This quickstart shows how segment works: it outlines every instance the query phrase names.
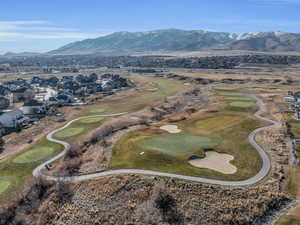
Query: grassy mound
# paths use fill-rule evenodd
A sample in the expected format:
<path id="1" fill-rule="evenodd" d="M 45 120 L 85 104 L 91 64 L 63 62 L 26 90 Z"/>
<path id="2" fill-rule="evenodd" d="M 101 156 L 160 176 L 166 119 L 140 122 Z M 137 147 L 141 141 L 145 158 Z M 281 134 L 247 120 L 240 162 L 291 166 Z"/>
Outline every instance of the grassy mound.
<path id="1" fill-rule="evenodd" d="M 254 107 L 257 105 L 253 102 L 247 101 L 235 101 L 228 104 L 233 107 L 247 108 Z"/>
<path id="2" fill-rule="evenodd" d="M 47 146 L 41 146 L 39 147 L 37 146 L 19 155 L 11 161 L 14 163 L 18 163 L 22 164 L 25 163 L 29 163 L 42 160 L 47 158 L 51 156 L 55 151 L 55 149 L 51 147 Z"/>
<path id="3" fill-rule="evenodd" d="M 216 141 L 211 138 L 205 136 L 189 135 L 164 135 L 160 136 L 154 137 L 144 139 L 141 144 L 143 148 L 151 150 L 155 150 L 163 153 L 175 155 L 180 155 L 188 153 L 193 153 L 204 148 L 211 148 L 217 145 L 217 141 Z"/>
<path id="4" fill-rule="evenodd" d="M 11 182 L 7 180 L 2 180 L 0 177 L 0 195 L 6 191 L 7 191 L 11 183 Z"/>
<path id="5" fill-rule="evenodd" d="M 85 128 L 83 127 L 69 127 L 71 128 L 66 128 L 62 130 L 55 133 L 54 136 L 55 138 L 60 139 L 64 139 L 74 136 L 76 136 L 84 132 L 85 130 Z"/>
<path id="6" fill-rule="evenodd" d="M 105 119 L 101 117 L 90 117 L 92 118 L 87 118 L 79 120 L 79 122 L 85 124 L 96 123 L 101 121 Z"/>

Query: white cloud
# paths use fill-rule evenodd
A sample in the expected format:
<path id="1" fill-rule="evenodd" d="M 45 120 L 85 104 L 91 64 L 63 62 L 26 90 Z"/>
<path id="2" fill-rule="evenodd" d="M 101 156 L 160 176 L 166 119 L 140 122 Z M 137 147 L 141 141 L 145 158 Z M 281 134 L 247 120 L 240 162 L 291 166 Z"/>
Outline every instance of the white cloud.
<path id="1" fill-rule="evenodd" d="M 94 38 L 102 35 L 99 34 L 86 32 L 81 32 L 77 29 L 73 28 L 69 28 L 53 26 L 50 22 L 41 20 L 34 20 L 32 21 L 0 21 L 0 41 L 9 41 L 12 39 L 79 39 Z"/>

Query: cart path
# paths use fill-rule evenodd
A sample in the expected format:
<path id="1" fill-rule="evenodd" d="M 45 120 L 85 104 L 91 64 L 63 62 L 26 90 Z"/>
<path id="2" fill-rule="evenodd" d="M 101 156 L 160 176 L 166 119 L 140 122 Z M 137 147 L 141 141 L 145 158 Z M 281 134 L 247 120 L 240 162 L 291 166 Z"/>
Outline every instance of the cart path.
<path id="1" fill-rule="evenodd" d="M 90 174 L 67 177 L 63 176 L 59 177 L 59 176 L 44 175 L 42 172 L 46 165 L 51 163 L 63 156 L 70 147 L 69 143 L 53 138 L 53 134 L 67 127 L 74 122 L 84 118 L 97 117 L 110 117 L 124 115 L 126 114 L 126 112 L 122 113 L 105 115 L 96 115 L 90 116 L 80 117 L 69 122 L 62 127 L 51 132 L 47 135 L 47 139 L 52 142 L 60 144 L 64 146 L 64 150 L 60 153 L 47 161 L 43 163 L 33 170 L 33 176 L 42 178 L 49 181 L 80 181 L 112 175 L 125 174 L 138 174 L 169 177 L 210 184 L 230 186 L 238 186 L 251 185 L 256 183 L 260 181 L 267 176 L 271 168 L 271 164 L 270 159 L 268 155 L 260 145 L 255 141 L 255 137 L 258 132 L 275 127 L 280 125 L 278 122 L 261 116 L 262 113 L 266 111 L 265 105 L 263 103 L 261 99 L 256 96 L 251 95 L 256 101 L 259 109 L 254 115 L 259 119 L 270 123 L 272 124 L 262 127 L 258 128 L 251 132 L 248 136 L 248 140 L 251 145 L 256 149 L 260 156 L 262 160 L 262 167 L 258 173 L 254 176 L 246 180 L 240 181 L 226 181 L 190 176 L 183 175 L 165 172 L 154 171 L 150 170 L 134 169 L 128 169 L 108 170 L 94 173 Z"/>

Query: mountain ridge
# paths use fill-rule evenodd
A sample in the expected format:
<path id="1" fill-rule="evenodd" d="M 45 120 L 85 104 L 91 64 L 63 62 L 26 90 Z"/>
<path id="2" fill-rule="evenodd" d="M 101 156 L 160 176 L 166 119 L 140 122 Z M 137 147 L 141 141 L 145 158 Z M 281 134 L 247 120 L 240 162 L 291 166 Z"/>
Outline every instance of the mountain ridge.
<path id="1" fill-rule="evenodd" d="M 191 51 L 214 50 L 239 50 L 262 51 L 300 51 L 300 34 L 277 31 L 263 32 L 249 32 L 240 34 L 227 32 L 220 32 L 200 30 L 182 30 L 173 28 L 171 29 L 165 29 L 140 32 L 134 32 L 122 31 L 92 39 L 87 39 L 80 41 L 70 43 L 49 53 L 54 54 L 82 52 L 102 53 L 109 52 L 131 52 L 164 51 Z"/>

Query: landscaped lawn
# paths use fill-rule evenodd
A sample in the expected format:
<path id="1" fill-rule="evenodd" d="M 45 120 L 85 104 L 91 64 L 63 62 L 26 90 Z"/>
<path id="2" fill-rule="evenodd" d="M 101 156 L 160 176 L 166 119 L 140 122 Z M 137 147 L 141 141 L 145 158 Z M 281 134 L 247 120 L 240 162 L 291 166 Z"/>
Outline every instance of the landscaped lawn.
<path id="1" fill-rule="evenodd" d="M 250 101 L 255 102 L 252 98 L 245 96 L 234 96 L 230 97 L 225 97 L 223 98 L 227 101 Z"/>
<path id="2" fill-rule="evenodd" d="M 226 96 L 232 96 L 239 97 L 244 96 L 240 93 L 232 91 L 227 91 L 223 90 L 221 91 L 216 91 L 219 95 Z"/>
<path id="3" fill-rule="evenodd" d="M 84 124 L 97 123 L 104 120 L 104 118 L 102 117 L 92 117 L 88 118 L 80 119 L 79 122 Z"/>
<path id="4" fill-rule="evenodd" d="M 37 146 L 19 155 L 11 161 L 14 163 L 28 163 L 42 160 L 49 157 L 50 156 L 55 152 L 55 149 L 53 147 L 47 146 Z"/>
<path id="5" fill-rule="evenodd" d="M 85 131 L 85 128 L 83 127 L 69 127 L 57 132 L 53 135 L 56 139 L 61 139 L 61 140 L 75 136 L 77 136 Z"/>
<path id="6" fill-rule="evenodd" d="M 9 187 L 10 186 L 10 182 L 8 180 L 4 180 L 0 179 L 0 195 L 6 191 Z"/>

